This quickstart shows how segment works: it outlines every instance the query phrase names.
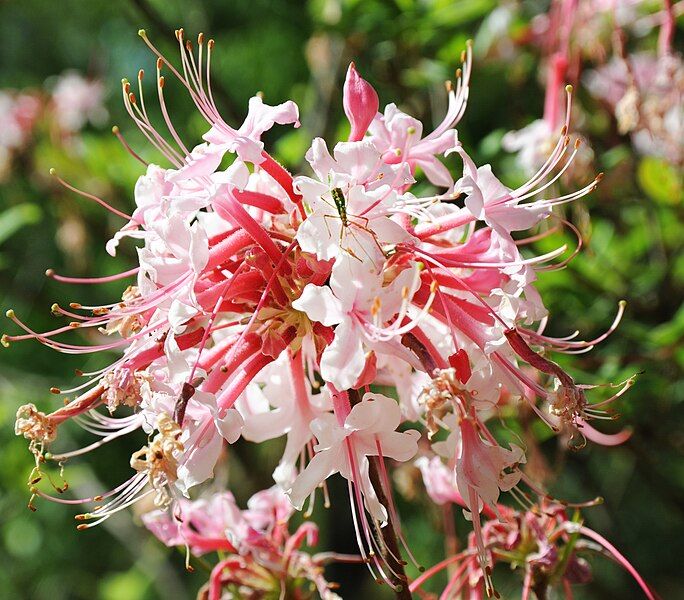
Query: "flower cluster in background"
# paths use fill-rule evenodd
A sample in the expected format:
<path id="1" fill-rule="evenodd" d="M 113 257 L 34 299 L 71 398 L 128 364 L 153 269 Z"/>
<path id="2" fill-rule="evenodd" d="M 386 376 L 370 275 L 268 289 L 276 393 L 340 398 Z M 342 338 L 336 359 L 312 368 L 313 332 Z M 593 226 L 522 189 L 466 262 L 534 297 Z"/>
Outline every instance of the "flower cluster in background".
<path id="1" fill-rule="evenodd" d="M 104 106 L 104 85 L 96 80 L 88 80 L 73 70 L 60 75 L 49 87 L 48 94 L 38 90 L 0 90 L 0 180 L 6 179 L 12 173 L 12 162 L 29 148 L 38 128 L 45 127 L 52 130 L 60 137 L 71 137 L 88 124 L 101 125 L 106 121 L 108 114 Z"/>

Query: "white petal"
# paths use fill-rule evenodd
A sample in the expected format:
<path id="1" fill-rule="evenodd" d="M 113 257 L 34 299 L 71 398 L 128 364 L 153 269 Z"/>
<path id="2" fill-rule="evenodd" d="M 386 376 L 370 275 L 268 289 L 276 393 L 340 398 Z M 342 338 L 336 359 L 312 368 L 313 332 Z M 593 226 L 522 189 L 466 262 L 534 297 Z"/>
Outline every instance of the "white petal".
<path id="1" fill-rule="evenodd" d="M 300 311 L 305 312 L 312 321 L 319 322 L 326 326 L 331 326 L 341 323 L 346 316 L 343 306 L 339 299 L 334 296 L 331 289 L 326 286 L 317 286 L 313 284 L 307 284 L 299 298 L 292 303 L 293 308 Z"/>
<path id="2" fill-rule="evenodd" d="M 335 329 L 335 337 L 332 343 L 324 351 L 321 360 L 321 374 L 324 380 L 330 382 L 339 390 L 348 390 L 355 384 L 363 370 L 365 363 L 365 356 L 362 345 L 361 333 L 348 317 Z"/>

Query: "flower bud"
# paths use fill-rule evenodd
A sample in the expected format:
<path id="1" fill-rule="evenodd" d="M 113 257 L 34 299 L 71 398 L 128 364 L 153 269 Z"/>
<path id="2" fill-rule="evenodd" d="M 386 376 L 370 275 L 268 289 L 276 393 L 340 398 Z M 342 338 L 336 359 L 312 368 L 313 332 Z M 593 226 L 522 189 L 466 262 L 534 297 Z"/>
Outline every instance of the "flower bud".
<path id="1" fill-rule="evenodd" d="M 353 62 L 349 66 L 343 90 L 343 105 L 345 113 L 351 125 L 351 132 L 348 141 L 358 141 L 363 138 L 370 124 L 378 112 L 379 104 L 378 95 L 372 86 L 359 75 Z"/>

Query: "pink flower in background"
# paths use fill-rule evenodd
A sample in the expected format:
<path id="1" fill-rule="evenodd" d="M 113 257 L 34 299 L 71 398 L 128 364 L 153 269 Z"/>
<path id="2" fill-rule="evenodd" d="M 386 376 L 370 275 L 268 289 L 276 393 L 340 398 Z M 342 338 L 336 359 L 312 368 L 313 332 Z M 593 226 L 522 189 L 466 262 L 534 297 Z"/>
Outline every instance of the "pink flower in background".
<path id="1" fill-rule="evenodd" d="M 57 124 L 65 133 L 71 133 L 79 131 L 88 123 L 98 126 L 103 125 L 109 116 L 104 104 L 104 86 L 102 82 L 97 80 L 88 80 L 75 71 L 68 71 L 59 76 L 52 90 L 52 100 Z"/>

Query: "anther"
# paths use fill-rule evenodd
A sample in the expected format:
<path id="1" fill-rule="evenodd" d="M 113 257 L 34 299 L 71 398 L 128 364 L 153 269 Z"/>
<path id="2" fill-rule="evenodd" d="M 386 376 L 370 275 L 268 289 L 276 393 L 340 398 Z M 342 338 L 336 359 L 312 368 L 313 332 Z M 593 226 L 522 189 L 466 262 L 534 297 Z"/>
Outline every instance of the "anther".
<path id="1" fill-rule="evenodd" d="M 416 130 L 416 128 L 412 126 L 411 126 L 407 128 L 407 132 L 410 136 L 411 135 L 415 134 Z"/>
<path id="2" fill-rule="evenodd" d="M 455 72 L 455 75 L 456 79 L 460 79 L 462 75 L 462 70 L 461 68 L 457 68 Z"/>
<path id="3" fill-rule="evenodd" d="M 7 334 L 3 334 L 0 338 L 0 343 L 3 347 L 7 348 L 10 346 L 9 337 Z"/>
<path id="4" fill-rule="evenodd" d="M 61 394 L 61 390 L 59 388 L 55 387 L 51 387 L 50 390 L 51 393 L 57 395 Z"/>
<path id="5" fill-rule="evenodd" d="M 140 29 L 138 30 L 138 34 L 142 39 L 146 38 L 146 33 L 145 29 Z"/>
<path id="6" fill-rule="evenodd" d="M 161 70 L 163 66 L 163 60 L 160 58 L 158 58 L 156 62 L 156 66 L 157 70 Z"/>
<path id="7" fill-rule="evenodd" d="M 576 139 L 576 140 L 574 144 L 574 148 L 577 150 L 580 147 L 582 142 L 580 138 Z"/>
<path id="8" fill-rule="evenodd" d="M 161 90 L 163 88 L 165 83 L 165 79 L 164 76 L 160 76 L 158 79 L 158 85 Z"/>
<path id="9" fill-rule="evenodd" d="M 90 525 L 86 524 L 80 524 L 75 528 L 79 531 L 82 531 L 88 529 Z"/>
<path id="10" fill-rule="evenodd" d="M 212 50 L 215 44 L 215 43 L 214 39 L 210 39 L 207 45 L 209 50 Z"/>
<path id="11" fill-rule="evenodd" d="M 570 94 L 573 92 L 573 86 L 569 84 L 565 86 L 565 88 L 566 92 Z"/>
<path id="12" fill-rule="evenodd" d="M 60 308 L 58 303 L 53 303 L 51 307 L 51 313 L 55 316 L 59 316 L 60 314 Z"/>
<path id="13" fill-rule="evenodd" d="M 82 308 L 82 305 L 80 303 L 73 302 L 69 304 L 72 309 L 78 309 Z"/>
<path id="14" fill-rule="evenodd" d="M 120 130 L 118 126 L 114 125 L 111 130 L 114 135 L 118 135 L 120 132 Z"/>
<path id="15" fill-rule="evenodd" d="M 447 92 L 449 93 L 453 91 L 453 84 L 450 80 L 446 80 L 448 81 L 445 81 L 445 87 Z"/>
<path id="16" fill-rule="evenodd" d="M 12 309 L 8 309 L 5 314 L 8 319 L 14 319 L 15 317 L 15 311 Z"/>
<path id="17" fill-rule="evenodd" d="M 201 46 L 204 42 L 204 35 L 201 31 L 198 35 L 197 40 L 197 44 Z"/>
<path id="18" fill-rule="evenodd" d="M 134 93 L 132 92 L 131 91 L 128 95 L 129 100 L 131 104 L 135 105 L 136 103 L 136 97 Z"/>

